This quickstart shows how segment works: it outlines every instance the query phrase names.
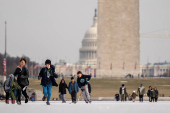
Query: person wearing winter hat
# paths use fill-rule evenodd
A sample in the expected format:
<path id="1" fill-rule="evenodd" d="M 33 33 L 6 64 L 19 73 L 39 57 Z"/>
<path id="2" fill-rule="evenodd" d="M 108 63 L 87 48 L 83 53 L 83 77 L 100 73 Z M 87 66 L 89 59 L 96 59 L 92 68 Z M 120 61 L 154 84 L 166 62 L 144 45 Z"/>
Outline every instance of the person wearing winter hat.
<path id="1" fill-rule="evenodd" d="M 132 101 L 135 102 L 136 96 L 135 90 L 134 92 L 133 90 L 132 97 Z"/>
<path id="2" fill-rule="evenodd" d="M 79 88 L 77 83 L 74 79 L 74 77 L 71 77 L 71 82 L 69 83 L 68 90 L 70 95 L 71 93 L 72 103 L 76 103 L 77 99 L 76 101 L 77 93 L 79 92 Z"/>
<path id="3" fill-rule="evenodd" d="M 20 60 L 20 64 L 16 69 L 13 75 L 16 76 L 17 76 L 17 82 L 20 87 L 21 88 L 17 90 L 17 104 L 20 105 L 21 105 L 21 91 L 22 93 L 25 97 L 25 103 L 28 103 L 29 96 L 28 96 L 26 91 L 27 87 L 29 84 L 28 77 L 29 79 L 29 72 L 27 68 L 26 69 L 25 65 L 27 61 L 25 58 L 21 58 Z"/>
<path id="4" fill-rule="evenodd" d="M 47 101 L 46 104 L 49 105 L 50 105 L 50 101 L 49 103 L 51 97 L 52 87 L 52 86 L 56 86 L 57 88 L 58 84 L 56 82 L 55 78 L 58 78 L 57 74 L 55 74 L 55 66 L 51 65 L 51 62 L 48 58 L 45 62 L 46 67 L 42 68 L 39 74 L 38 79 L 39 81 L 41 78 L 41 84 L 43 88 L 43 92 L 44 96 L 42 99 L 44 101 L 45 101 L 47 97 Z"/>

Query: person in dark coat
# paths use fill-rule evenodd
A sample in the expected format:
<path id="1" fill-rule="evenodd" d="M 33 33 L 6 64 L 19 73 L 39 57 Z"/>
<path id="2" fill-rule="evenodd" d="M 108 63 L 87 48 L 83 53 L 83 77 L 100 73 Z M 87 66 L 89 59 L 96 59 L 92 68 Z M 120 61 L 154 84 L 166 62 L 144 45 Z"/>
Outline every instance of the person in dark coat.
<path id="1" fill-rule="evenodd" d="M 17 104 L 20 105 L 21 105 L 21 90 L 25 98 L 25 103 L 27 103 L 29 99 L 29 98 L 26 92 L 27 87 L 29 84 L 28 77 L 29 79 L 29 74 L 28 70 L 25 66 L 25 65 L 27 61 L 25 58 L 21 58 L 20 60 L 20 64 L 16 69 L 13 75 L 16 76 L 17 76 L 17 82 L 20 87 L 21 88 L 17 90 L 17 102 L 18 100 Z"/>
<path id="2" fill-rule="evenodd" d="M 66 103 L 65 99 L 66 89 L 68 88 L 67 85 L 68 84 L 66 84 L 64 79 L 63 78 L 60 82 L 59 86 L 59 90 L 60 98 L 62 101 L 62 103 Z"/>
<path id="3" fill-rule="evenodd" d="M 123 83 L 122 86 L 120 88 L 119 92 L 121 96 L 121 101 L 125 101 L 125 95 L 127 94 L 126 89 L 126 88 Z"/>
<path id="4" fill-rule="evenodd" d="M 156 87 L 155 88 L 155 94 L 156 92 L 155 98 L 155 102 L 157 102 L 159 93 Z"/>
<path id="5" fill-rule="evenodd" d="M 115 95 L 116 101 L 119 101 L 119 94 L 117 92 Z"/>
<path id="6" fill-rule="evenodd" d="M 151 103 L 153 101 L 154 102 L 155 101 L 156 93 L 154 88 L 152 88 L 151 93 Z"/>
<path id="7" fill-rule="evenodd" d="M 69 83 L 68 90 L 71 95 L 72 101 L 72 103 L 76 103 L 77 100 L 76 99 L 78 91 L 79 93 L 79 88 L 77 83 L 74 79 L 74 77 L 71 77 L 71 82 Z"/>
<path id="8" fill-rule="evenodd" d="M 77 78 L 77 82 L 79 87 L 82 91 L 82 94 L 86 103 L 91 103 L 91 101 L 88 89 L 88 85 L 91 78 L 91 75 L 83 75 L 81 71 L 78 71 L 77 73 L 78 77 Z"/>
<path id="9" fill-rule="evenodd" d="M 148 98 L 149 96 L 149 102 L 151 102 L 151 93 L 152 87 L 150 85 L 147 93 Z"/>
<path id="10" fill-rule="evenodd" d="M 51 62 L 48 58 L 45 62 L 46 67 L 42 68 L 39 74 L 38 79 L 39 81 L 41 78 L 41 84 L 43 88 L 43 92 L 44 96 L 43 96 L 42 100 L 45 101 L 47 97 L 47 100 L 46 104 L 49 105 L 50 105 L 49 101 L 50 101 L 52 89 L 52 86 L 56 86 L 57 88 L 58 84 L 56 82 L 55 78 L 59 77 L 57 75 L 56 73 L 55 75 L 55 66 L 51 65 Z"/>

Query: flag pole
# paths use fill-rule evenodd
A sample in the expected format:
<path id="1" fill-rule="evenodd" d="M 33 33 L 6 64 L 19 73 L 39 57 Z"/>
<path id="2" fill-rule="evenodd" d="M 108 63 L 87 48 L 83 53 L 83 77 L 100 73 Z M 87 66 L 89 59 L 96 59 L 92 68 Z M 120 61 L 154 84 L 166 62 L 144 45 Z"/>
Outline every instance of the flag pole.
<path id="1" fill-rule="evenodd" d="M 7 30 L 6 32 L 7 28 L 7 22 L 5 20 L 5 59 L 6 59 L 6 55 L 7 45 L 6 47 L 7 43 Z M 5 64 L 5 70 L 6 72 L 5 73 L 7 79 L 7 73 L 6 75 L 7 71 L 6 66 Z M 6 60 L 6 61 L 7 61 L 8 60 Z"/>

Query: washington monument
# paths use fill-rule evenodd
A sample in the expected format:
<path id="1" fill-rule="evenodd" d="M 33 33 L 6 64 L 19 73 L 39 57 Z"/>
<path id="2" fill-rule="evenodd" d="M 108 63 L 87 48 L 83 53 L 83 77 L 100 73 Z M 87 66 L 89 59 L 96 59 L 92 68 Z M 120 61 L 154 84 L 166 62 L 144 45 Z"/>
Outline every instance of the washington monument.
<path id="1" fill-rule="evenodd" d="M 137 77 L 140 72 L 140 52 L 139 21 L 139 0 L 98 0 L 98 26 L 97 55 L 97 66 L 98 64 L 97 72 L 97 76 L 114 77 L 124 77 L 126 73 L 127 74 L 132 74 Z"/>

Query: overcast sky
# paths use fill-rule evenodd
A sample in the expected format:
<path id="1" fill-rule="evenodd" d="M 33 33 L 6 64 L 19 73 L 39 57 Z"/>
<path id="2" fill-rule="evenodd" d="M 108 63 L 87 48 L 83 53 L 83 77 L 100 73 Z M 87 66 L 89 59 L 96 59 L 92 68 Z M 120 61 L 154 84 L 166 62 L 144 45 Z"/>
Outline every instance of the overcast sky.
<path id="1" fill-rule="evenodd" d="M 94 13 L 94 9 L 97 8 L 97 0 L 0 0 L 0 53 L 4 53 L 4 39 L 5 35 L 4 31 L 5 23 L 4 25 L 6 19 L 7 23 L 7 43 L 8 41 L 7 50 L 8 54 L 12 56 L 20 56 L 25 55 L 29 56 L 32 60 L 36 60 L 38 62 L 44 62 L 45 58 L 50 58 L 54 63 L 60 59 L 64 59 L 68 62 L 74 62 L 78 61 L 79 55 L 79 49 L 81 46 L 81 42 L 87 29 L 92 25 Z M 140 0 L 140 33 L 143 34 L 143 33 L 152 34 L 165 35 L 165 30 L 166 28 L 170 35 L 170 6 L 170 0 Z M 141 37 L 141 64 L 146 64 L 149 57 L 149 63 L 158 62 L 160 56 L 160 61 L 170 61 L 170 39 L 157 39 L 151 38 Z M 160 31 L 158 32 L 152 32 L 154 31 Z"/>

